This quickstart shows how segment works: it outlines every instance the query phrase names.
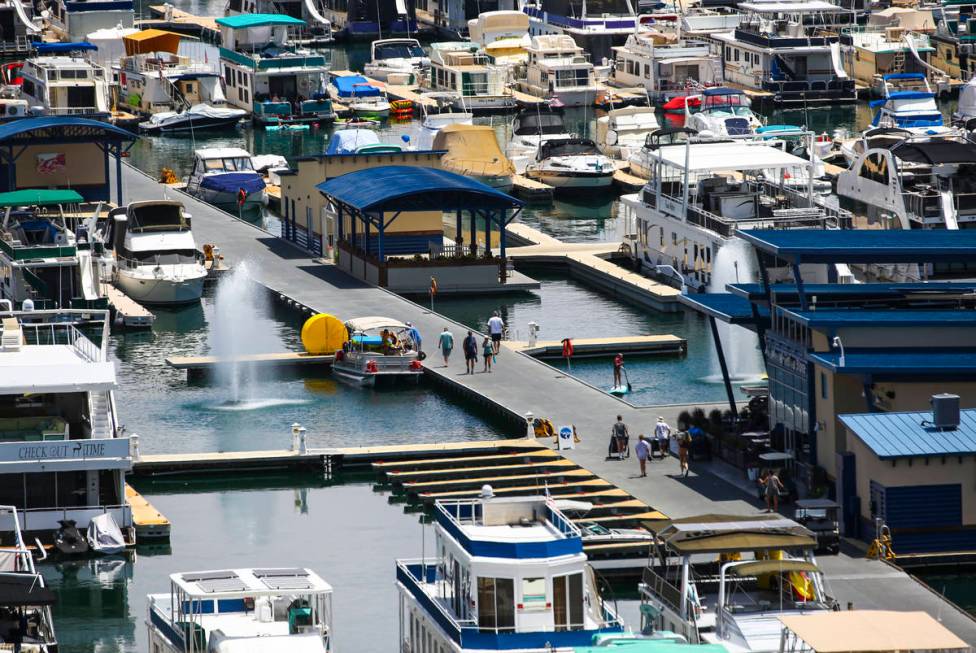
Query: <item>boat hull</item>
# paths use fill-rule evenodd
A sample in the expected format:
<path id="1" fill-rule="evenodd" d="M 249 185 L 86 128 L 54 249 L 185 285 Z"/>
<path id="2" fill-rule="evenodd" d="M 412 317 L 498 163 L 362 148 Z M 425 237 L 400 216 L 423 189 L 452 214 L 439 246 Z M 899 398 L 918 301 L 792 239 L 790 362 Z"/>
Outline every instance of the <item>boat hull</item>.
<path id="1" fill-rule="evenodd" d="M 561 190 L 580 190 L 609 188 L 613 181 L 613 172 L 595 174 L 589 173 L 554 172 L 552 171 L 527 169 L 525 174 L 529 178 L 549 185 Z"/>
<path id="2" fill-rule="evenodd" d="M 198 187 L 192 190 L 188 189 L 188 193 L 208 203 L 230 211 L 235 212 L 239 209 L 245 211 L 256 208 L 262 207 L 267 204 L 267 196 L 265 190 L 249 193 L 243 203 L 239 203 L 236 193 L 221 191 Z"/>
<path id="3" fill-rule="evenodd" d="M 140 303 L 158 305 L 173 305 L 193 303 L 199 301 L 203 293 L 203 287 L 205 275 L 196 277 L 177 280 L 164 278 L 157 279 L 149 275 L 134 275 L 121 270 L 116 273 L 116 283 L 130 298 Z"/>
<path id="4" fill-rule="evenodd" d="M 139 128 L 143 133 L 154 135 L 174 134 L 204 131 L 217 131 L 234 129 L 241 122 L 241 116 L 221 118 L 198 118 L 183 120 L 169 124 L 153 125 L 147 122 L 140 123 Z"/>

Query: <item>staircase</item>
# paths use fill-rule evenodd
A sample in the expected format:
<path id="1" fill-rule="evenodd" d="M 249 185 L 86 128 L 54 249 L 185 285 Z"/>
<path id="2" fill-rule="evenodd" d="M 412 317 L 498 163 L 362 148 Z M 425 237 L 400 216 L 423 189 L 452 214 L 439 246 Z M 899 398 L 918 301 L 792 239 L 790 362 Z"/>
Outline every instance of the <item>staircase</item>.
<path id="1" fill-rule="evenodd" d="M 91 437 L 94 439 L 109 439 L 114 437 L 114 429 L 111 411 L 111 402 L 108 392 L 89 392 L 89 414 L 91 425 Z"/>
<path id="2" fill-rule="evenodd" d="M 168 96 L 172 102 L 175 111 L 180 112 L 190 108 L 190 104 L 184 95 L 174 83 L 169 79 L 165 77 L 160 78 L 165 82 L 164 87 L 166 90 Z"/>
<path id="3" fill-rule="evenodd" d="M 905 64 L 906 60 L 904 50 L 898 50 L 893 56 L 889 69 L 889 73 L 900 73 L 905 72 Z"/>

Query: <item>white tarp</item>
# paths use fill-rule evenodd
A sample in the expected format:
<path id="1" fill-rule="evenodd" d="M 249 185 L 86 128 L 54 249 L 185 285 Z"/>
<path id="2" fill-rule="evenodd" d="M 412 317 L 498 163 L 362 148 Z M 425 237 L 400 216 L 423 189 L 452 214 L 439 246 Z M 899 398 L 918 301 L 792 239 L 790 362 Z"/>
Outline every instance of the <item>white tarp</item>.
<path id="1" fill-rule="evenodd" d="M 119 527 L 110 513 L 104 513 L 92 518 L 87 531 L 87 540 L 90 548 L 97 553 L 109 555 L 121 552 L 125 547 L 125 540 Z"/>

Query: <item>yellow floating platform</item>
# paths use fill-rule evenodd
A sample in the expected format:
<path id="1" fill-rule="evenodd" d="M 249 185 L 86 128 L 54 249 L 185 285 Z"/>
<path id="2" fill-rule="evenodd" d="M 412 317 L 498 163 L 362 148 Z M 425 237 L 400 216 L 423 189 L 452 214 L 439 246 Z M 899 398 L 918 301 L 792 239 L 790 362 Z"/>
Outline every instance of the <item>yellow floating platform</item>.
<path id="1" fill-rule="evenodd" d="M 154 540 L 169 540 L 171 528 L 170 521 L 133 488 L 126 483 L 125 488 L 125 499 L 130 508 L 135 528 L 137 541 Z"/>
<path id="2" fill-rule="evenodd" d="M 546 461 L 492 466 L 470 467 L 458 467 L 442 469 L 433 469 L 391 472 L 387 473 L 387 478 L 395 483 L 401 483 L 423 479 L 429 479 L 448 478 L 454 476 L 463 476 L 469 474 L 479 474 L 497 472 L 504 473 L 521 471 L 565 469 L 574 469 L 578 467 L 574 462 L 561 458 Z M 467 480 L 462 477 L 456 480 Z"/>

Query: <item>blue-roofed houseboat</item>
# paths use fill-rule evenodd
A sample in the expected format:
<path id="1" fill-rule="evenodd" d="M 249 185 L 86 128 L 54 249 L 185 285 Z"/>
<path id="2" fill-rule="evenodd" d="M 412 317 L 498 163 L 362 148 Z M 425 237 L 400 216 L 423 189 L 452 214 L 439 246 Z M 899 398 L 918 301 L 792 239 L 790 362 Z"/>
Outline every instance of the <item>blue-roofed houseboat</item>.
<path id="1" fill-rule="evenodd" d="M 267 14 L 240 14 L 217 19 L 221 34 L 220 60 L 224 77 L 226 98 L 230 104 L 251 112 L 254 123 L 264 126 L 272 126 L 334 121 L 335 115 L 332 105 L 325 92 L 325 79 L 330 63 L 322 53 L 298 48 L 294 44 L 290 30 L 299 30 L 305 27 L 305 21 L 287 15 Z"/>
<path id="2" fill-rule="evenodd" d="M 402 650 L 452 652 L 506 650 L 553 653 L 591 644 L 595 635 L 623 632 L 622 622 L 601 595 L 583 549 L 581 531 L 545 497 L 494 498 L 487 486 L 480 499 L 439 501 L 435 505 L 435 540 L 433 546 L 437 558 L 397 561 L 397 584 L 400 594 L 400 637 Z"/>
<path id="3" fill-rule="evenodd" d="M 932 135 L 947 131 L 942 114 L 936 103 L 936 94 L 931 87 L 925 73 L 895 73 L 882 76 L 883 98 L 871 102 L 871 106 L 878 109 L 872 122 L 872 127 L 882 127 L 904 129 L 914 134 L 927 134 Z"/>

